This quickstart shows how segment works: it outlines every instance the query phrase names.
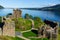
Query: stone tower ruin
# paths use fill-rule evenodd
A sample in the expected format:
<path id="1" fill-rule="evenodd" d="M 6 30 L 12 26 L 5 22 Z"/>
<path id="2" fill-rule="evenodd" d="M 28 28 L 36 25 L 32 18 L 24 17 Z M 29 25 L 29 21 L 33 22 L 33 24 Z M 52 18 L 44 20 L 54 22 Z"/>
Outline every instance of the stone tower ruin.
<path id="1" fill-rule="evenodd" d="M 10 14 L 8 18 L 12 19 L 16 18 L 20 18 L 22 14 L 22 11 L 19 9 L 13 9 L 13 14 L 11 16 Z"/>
<path id="2" fill-rule="evenodd" d="M 22 16 L 21 15 L 22 11 L 18 9 L 14 9 L 13 12 L 13 16 L 14 18 L 18 18 Z"/>

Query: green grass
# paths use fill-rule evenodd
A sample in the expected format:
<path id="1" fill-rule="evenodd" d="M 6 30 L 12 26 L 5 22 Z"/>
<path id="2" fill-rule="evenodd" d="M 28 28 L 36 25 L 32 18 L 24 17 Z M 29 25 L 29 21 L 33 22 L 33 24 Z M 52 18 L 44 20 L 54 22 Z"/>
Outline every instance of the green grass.
<path id="1" fill-rule="evenodd" d="M 41 38 L 31 38 L 31 40 L 44 40 Z"/>
<path id="2" fill-rule="evenodd" d="M 23 18 L 19 18 L 17 19 L 13 19 L 14 22 L 15 20 L 15 25 L 16 31 L 23 31 L 31 29 L 31 23 L 32 25 L 31 21 Z"/>
<path id="3" fill-rule="evenodd" d="M 28 38 L 30 37 L 34 37 L 38 36 L 34 33 L 30 31 L 28 32 L 23 33 L 23 36 L 30 39 L 31 40 L 49 40 L 46 38 Z"/>
<path id="4" fill-rule="evenodd" d="M 30 31 L 28 32 L 23 33 L 23 36 L 27 38 L 31 37 L 35 37 L 38 36 L 34 33 Z"/>
<path id="5" fill-rule="evenodd" d="M 60 40 L 60 34 L 58 34 L 58 40 Z"/>
<path id="6" fill-rule="evenodd" d="M 25 31 L 31 29 L 32 24 L 31 20 L 22 18 L 18 18 L 17 20 L 16 18 L 12 20 L 15 21 L 15 25 L 16 31 Z M 37 28 L 44 24 L 44 22 L 40 19 L 34 19 L 34 25 L 35 23 L 34 27 Z"/>
<path id="7" fill-rule="evenodd" d="M 31 40 L 49 40 L 46 38 L 31 38 Z"/>
<path id="8" fill-rule="evenodd" d="M 60 26 L 58 29 L 58 35 L 57 39 L 60 40 Z"/>
<path id="9" fill-rule="evenodd" d="M 0 40 L 25 40 L 23 39 L 18 37 L 14 37 L 4 36 L 0 36 Z"/>
<path id="10" fill-rule="evenodd" d="M 15 40 L 24 40 L 24 39 L 17 37 L 15 37 Z"/>

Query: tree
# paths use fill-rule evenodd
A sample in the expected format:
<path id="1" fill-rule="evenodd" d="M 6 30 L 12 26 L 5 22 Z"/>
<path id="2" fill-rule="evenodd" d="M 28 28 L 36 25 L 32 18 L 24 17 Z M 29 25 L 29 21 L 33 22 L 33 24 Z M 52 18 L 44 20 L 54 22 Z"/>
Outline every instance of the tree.
<path id="1" fill-rule="evenodd" d="M 43 25 L 45 23 L 38 17 L 34 17 L 34 23 L 36 28 L 37 28 Z"/>
<path id="2" fill-rule="evenodd" d="M 26 13 L 25 16 L 26 19 L 33 19 L 33 16 Z"/>
<path id="3" fill-rule="evenodd" d="M 2 17 L 0 15 L 0 24 L 2 21 Z"/>
<path id="4" fill-rule="evenodd" d="M 31 19 L 33 19 L 33 16 L 31 15 L 28 17 Z"/>
<path id="5" fill-rule="evenodd" d="M 8 13 L 8 15 L 12 15 L 12 13 Z"/>
<path id="6" fill-rule="evenodd" d="M 26 19 L 29 19 L 29 14 L 26 13 L 25 16 Z"/>
<path id="7" fill-rule="evenodd" d="M 3 9 L 4 7 L 0 5 L 0 9 Z"/>
<path id="8" fill-rule="evenodd" d="M 10 17 L 8 16 L 12 15 L 12 13 L 8 13 L 6 17 Z"/>

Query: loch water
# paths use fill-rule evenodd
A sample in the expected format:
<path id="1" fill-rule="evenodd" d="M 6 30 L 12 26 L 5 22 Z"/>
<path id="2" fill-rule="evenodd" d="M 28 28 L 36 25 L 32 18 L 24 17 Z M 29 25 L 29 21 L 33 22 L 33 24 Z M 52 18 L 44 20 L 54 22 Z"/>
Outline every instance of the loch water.
<path id="1" fill-rule="evenodd" d="M 40 11 L 36 10 L 31 10 L 21 9 L 22 11 L 22 17 L 24 17 L 26 13 L 27 13 L 33 16 L 34 17 L 39 17 L 43 20 L 46 20 L 44 19 L 52 21 L 60 22 L 60 12 L 56 12 L 48 11 L 42 11 L 38 10 Z M 0 16 L 5 16 L 10 13 L 13 13 L 13 9 L 0 9 Z"/>

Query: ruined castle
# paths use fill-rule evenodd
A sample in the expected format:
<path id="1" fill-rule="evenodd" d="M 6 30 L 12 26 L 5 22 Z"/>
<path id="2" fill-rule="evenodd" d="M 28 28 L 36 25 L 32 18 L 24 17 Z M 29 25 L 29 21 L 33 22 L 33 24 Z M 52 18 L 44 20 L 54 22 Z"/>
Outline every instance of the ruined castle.
<path id="1" fill-rule="evenodd" d="M 2 17 L 2 23 L 0 23 L 0 35 L 7 36 L 11 36 L 15 37 L 15 23 L 16 22 L 12 21 L 12 19 L 21 17 L 21 10 L 17 9 L 14 9 L 13 12 L 14 13 L 7 18 L 6 17 Z"/>
<path id="2" fill-rule="evenodd" d="M 47 38 L 50 40 L 57 40 L 58 32 L 59 23 L 58 22 L 54 22 L 46 20 L 44 21 L 45 25 L 44 25 L 38 29 L 38 36 L 39 36 L 43 35 L 41 36 Z"/>
<path id="3" fill-rule="evenodd" d="M 8 17 L 11 19 L 16 18 L 20 18 L 22 14 L 22 11 L 18 9 L 13 9 L 13 14 Z"/>

